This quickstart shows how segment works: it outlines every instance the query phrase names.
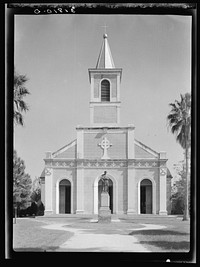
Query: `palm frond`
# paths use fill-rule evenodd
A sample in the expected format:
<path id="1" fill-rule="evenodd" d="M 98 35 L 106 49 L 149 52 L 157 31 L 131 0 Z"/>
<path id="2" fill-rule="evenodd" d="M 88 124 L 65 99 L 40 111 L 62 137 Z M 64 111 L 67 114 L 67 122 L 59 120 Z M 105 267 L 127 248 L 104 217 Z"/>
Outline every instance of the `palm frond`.
<path id="1" fill-rule="evenodd" d="M 176 138 L 177 141 L 182 147 L 184 150 L 186 147 L 186 140 L 184 131 L 184 127 L 183 126 L 183 130 L 179 132 L 179 133 Z"/>
<path id="2" fill-rule="evenodd" d="M 18 103 L 18 110 L 23 112 L 24 111 L 25 112 L 29 110 L 29 108 L 27 104 L 25 104 L 27 103 L 22 100 L 19 100 Z"/>
<path id="3" fill-rule="evenodd" d="M 180 128 L 177 124 L 173 124 L 175 125 L 172 125 L 171 130 L 172 133 L 174 134 L 178 134 L 180 130 Z"/>
<path id="4" fill-rule="evenodd" d="M 21 86 L 28 81 L 28 77 L 27 79 L 26 75 L 19 75 L 19 74 L 15 72 L 14 77 L 14 87 L 19 86 Z"/>
<path id="5" fill-rule="evenodd" d="M 23 126 L 24 124 L 23 118 L 22 114 L 16 111 L 14 111 L 14 120 L 15 124 L 18 124 Z"/>
<path id="6" fill-rule="evenodd" d="M 25 112 L 29 110 L 29 106 L 27 104 L 23 99 L 27 94 L 31 94 L 25 86 L 25 82 L 26 83 L 28 79 L 26 76 L 27 75 L 19 75 L 15 70 L 14 75 L 14 114 L 14 120 L 15 124 L 19 124 L 23 126 L 23 117 L 21 113 L 21 112 Z"/>
<path id="7" fill-rule="evenodd" d="M 185 149 L 186 148 L 186 144 L 190 138 L 191 118 L 191 114 L 190 110 L 191 106 L 191 96 L 188 92 L 184 95 L 180 95 L 181 100 L 180 101 L 176 100 L 175 101 L 174 103 L 170 103 L 169 106 L 171 107 L 171 111 L 167 117 L 168 125 L 168 127 L 170 127 L 172 133 L 175 134 L 177 142 Z"/>
<path id="8" fill-rule="evenodd" d="M 179 119 L 179 117 L 177 113 L 171 113 L 167 116 L 167 120 L 168 120 L 170 124 L 172 124 L 176 123 Z"/>

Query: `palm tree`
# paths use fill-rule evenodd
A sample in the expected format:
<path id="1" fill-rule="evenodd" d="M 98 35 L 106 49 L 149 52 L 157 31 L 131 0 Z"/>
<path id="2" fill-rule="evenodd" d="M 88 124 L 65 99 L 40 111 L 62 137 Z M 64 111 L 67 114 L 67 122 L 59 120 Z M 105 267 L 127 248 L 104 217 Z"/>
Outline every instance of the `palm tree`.
<path id="1" fill-rule="evenodd" d="M 28 90 L 25 86 L 25 82 L 26 83 L 28 79 L 27 79 L 26 75 L 19 75 L 15 70 L 14 73 L 14 123 L 17 125 L 24 125 L 24 121 L 23 119 L 22 112 L 25 112 L 29 110 L 29 108 L 25 101 L 22 99 L 28 94 L 30 94 Z"/>
<path id="2" fill-rule="evenodd" d="M 175 100 L 175 101 L 176 102 L 168 104 L 171 106 L 171 110 L 168 116 L 167 115 L 168 124 L 171 130 L 172 134 L 175 134 L 177 142 L 179 143 L 184 150 L 186 175 L 185 196 L 184 211 L 183 220 L 188 220 L 189 215 L 188 210 L 188 183 L 189 168 L 190 168 L 188 160 L 189 160 L 189 151 L 191 143 L 191 97 L 190 93 L 187 93 L 183 95 L 181 93 L 181 100 L 179 101 Z"/>

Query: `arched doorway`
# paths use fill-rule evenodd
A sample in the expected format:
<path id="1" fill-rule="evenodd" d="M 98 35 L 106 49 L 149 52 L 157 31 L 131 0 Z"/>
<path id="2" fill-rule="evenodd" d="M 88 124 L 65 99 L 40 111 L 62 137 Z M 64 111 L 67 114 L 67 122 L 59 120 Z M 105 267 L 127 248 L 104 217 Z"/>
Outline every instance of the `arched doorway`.
<path id="1" fill-rule="evenodd" d="M 145 179 L 141 181 L 140 186 L 140 213 L 143 214 L 152 214 L 152 183 L 149 179 Z"/>
<path id="2" fill-rule="evenodd" d="M 63 180 L 61 180 L 59 184 L 59 213 L 63 214 L 64 213 L 71 213 L 71 184 L 69 180 L 65 179 Z"/>
<path id="3" fill-rule="evenodd" d="M 110 198 L 110 208 L 112 215 L 113 213 L 113 183 L 111 179 L 109 179 L 109 191 L 108 191 Z M 100 209 L 101 201 L 101 194 L 103 187 L 102 182 L 103 181 L 99 180 L 98 185 L 98 209 Z"/>

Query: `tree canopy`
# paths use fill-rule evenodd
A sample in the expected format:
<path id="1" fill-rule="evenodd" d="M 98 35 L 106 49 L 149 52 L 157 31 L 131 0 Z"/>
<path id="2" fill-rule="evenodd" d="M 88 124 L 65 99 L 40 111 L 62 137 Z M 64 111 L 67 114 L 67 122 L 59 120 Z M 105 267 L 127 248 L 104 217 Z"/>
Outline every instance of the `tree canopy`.
<path id="1" fill-rule="evenodd" d="M 13 162 L 13 201 L 15 205 L 16 203 L 18 207 L 22 207 L 22 208 L 26 207 L 26 205 L 30 200 L 31 189 L 32 185 L 32 181 L 30 175 L 25 173 L 25 166 L 24 162 L 21 158 L 17 156 L 17 153 L 14 149 Z"/>
<path id="2" fill-rule="evenodd" d="M 171 110 L 168 116 L 167 115 L 168 125 L 170 127 L 171 131 L 176 137 L 177 142 L 179 143 L 184 150 L 185 160 L 185 172 L 186 180 L 184 188 L 184 211 L 183 220 L 187 220 L 188 218 L 188 191 L 189 185 L 188 185 L 190 169 L 189 162 L 189 154 L 191 143 L 191 93 L 187 93 L 183 95 L 181 93 L 181 99 L 182 100 L 178 101 L 176 99 L 174 103 L 170 103 Z"/>
<path id="3" fill-rule="evenodd" d="M 182 162 L 179 162 L 178 167 L 176 167 L 176 171 L 178 176 L 176 181 L 174 183 L 172 189 L 171 199 L 172 201 L 172 214 L 183 214 L 185 205 L 184 200 L 186 193 L 186 182 L 187 184 L 186 175 L 185 165 L 184 161 L 180 161 Z M 188 200 L 189 210 L 190 208 L 190 188 L 189 186 L 188 195 Z"/>
<path id="4" fill-rule="evenodd" d="M 33 181 L 32 186 L 32 190 L 31 197 L 32 201 L 37 202 L 40 200 L 41 200 L 41 192 L 40 179 L 36 177 Z"/>

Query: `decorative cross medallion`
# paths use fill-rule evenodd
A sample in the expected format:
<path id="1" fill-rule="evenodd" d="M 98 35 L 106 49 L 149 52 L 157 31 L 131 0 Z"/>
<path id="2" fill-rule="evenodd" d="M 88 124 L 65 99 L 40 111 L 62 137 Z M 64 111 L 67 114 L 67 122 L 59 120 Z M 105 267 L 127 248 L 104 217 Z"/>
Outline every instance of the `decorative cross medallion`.
<path id="1" fill-rule="evenodd" d="M 45 171 L 45 175 L 51 175 L 51 170 L 48 168 L 46 168 Z"/>
<path id="2" fill-rule="evenodd" d="M 166 170 L 163 168 L 160 169 L 160 174 L 163 175 L 165 175 L 166 174 Z"/>
<path id="3" fill-rule="evenodd" d="M 104 150 L 103 155 L 101 159 L 109 159 L 107 151 L 109 147 L 113 146 L 112 145 L 109 140 L 105 137 L 105 139 L 104 137 L 102 141 L 100 141 L 102 142 L 97 145 L 102 146 L 100 147 Z"/>

